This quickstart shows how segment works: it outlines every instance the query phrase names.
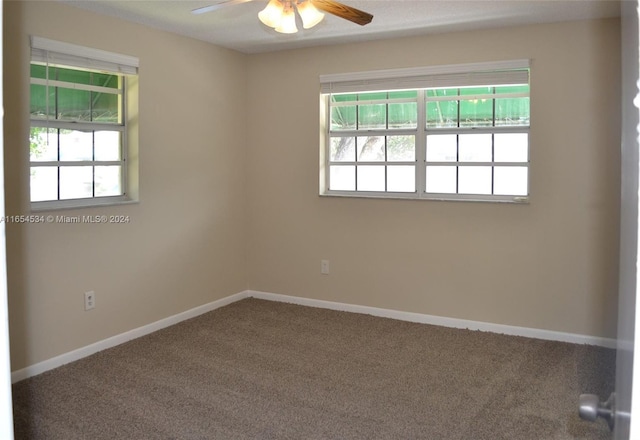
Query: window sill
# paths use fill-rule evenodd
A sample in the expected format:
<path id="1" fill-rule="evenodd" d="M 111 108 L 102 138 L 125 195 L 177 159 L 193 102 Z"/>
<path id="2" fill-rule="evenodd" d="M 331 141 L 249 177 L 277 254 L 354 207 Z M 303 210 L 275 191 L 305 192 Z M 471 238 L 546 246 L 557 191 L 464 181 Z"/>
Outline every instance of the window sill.
<path id="1" fill-rule="evenodd" d="M 470 195 L 460 195 L 453 197 L 450 195 L 425 195 L 419 196 L 414 193 L 377 193 L 373 192 L 369 193 L 363 192 L 328 192 L 319 194 L 320 197 L 354 198 L 375 199 L 408 200 L 423 201 L 469 202 L 492 203 L 500 203 L 525 205 L 530 203 L 530 196 L 496 196 L 483 198 L 482 196 Z"/>
<path id="2" fill-rule="evenodd" d="M 35 202 L 31 202 L 31 212 L 55 211 L 72 209 L 93 208 L 115 206 L 136 204 L 140 202 L 129 198 L 117 197 L 104 197 L 106 198 L 94 199 L 76 199 L 60 201 Z"/>

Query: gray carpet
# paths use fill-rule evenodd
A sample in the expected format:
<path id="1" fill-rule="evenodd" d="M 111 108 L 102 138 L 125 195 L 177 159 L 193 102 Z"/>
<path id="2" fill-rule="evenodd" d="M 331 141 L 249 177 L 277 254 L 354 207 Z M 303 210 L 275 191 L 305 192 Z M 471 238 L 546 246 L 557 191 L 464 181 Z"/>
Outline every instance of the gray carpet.
<path id="1" fill-rule="evenodd" d="M 398 439 L 497 440 L 610 439 L 608 428 L 603 421 L 591 425 L 577 417 L 577 395 L 588 391 L 607 397 L 613 388 L 615 352 L 607 349 L 439 327 L 253 299 L 247 299 L 18 383 L 13 388 L 16 439 L 74 440 L 155 439 Z"/>

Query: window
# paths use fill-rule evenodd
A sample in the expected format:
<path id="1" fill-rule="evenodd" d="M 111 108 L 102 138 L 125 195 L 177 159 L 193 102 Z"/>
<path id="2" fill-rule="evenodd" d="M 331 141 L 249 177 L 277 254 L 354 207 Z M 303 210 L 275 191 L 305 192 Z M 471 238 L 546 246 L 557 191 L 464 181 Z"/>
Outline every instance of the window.
<path id="1" fill-rule="evenodd" d="M 128 147 L 128 132 L 127 115 L 129 94 L 127 88 L 129 79 L 136 77 L 138 61 L 134 58 L 32 36 L 32 54 L 30 70 L 30 198 L 33 209 L 100 205 L 125 202 L 131 199 L 128 190 L 130 171 L 127 167 Z"/>
<path id="2" fill-rule="evenodd" d="M 528 61 L 373 72 L 354 74 L 321 76 L 323 113 L 323 153 L 321 183 L 321 194 L 339 195 L 433 199 L 503 201 L 523 202 L 529 199 L 529 130 L 530 110 Z"/>

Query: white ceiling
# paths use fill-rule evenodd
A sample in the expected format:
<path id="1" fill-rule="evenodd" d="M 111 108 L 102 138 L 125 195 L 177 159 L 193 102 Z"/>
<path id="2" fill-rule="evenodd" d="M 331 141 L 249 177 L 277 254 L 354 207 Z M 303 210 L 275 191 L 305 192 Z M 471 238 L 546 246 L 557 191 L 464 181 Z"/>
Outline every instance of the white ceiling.
<path id="1" fill-rule="evenodd" d="M 262 24 L 257 17 L 258 12 L 266 6 L 267 0 L 256 0 L 229 6 L 207 13 L 198 15 L 190 13 L 193 9 L 225 2 L 218 0 L 59 0 L 67 4 L 201 40 L 246 53 L 257 53 L 304 47 L 442 32 L 522 25 L 547 22 L 555 22 L 620 16 L 620 0 L 377 0 L 342 0 L 345 4 L 374 14 L 373 22 L 363 27 L 329 14 L 314 29 L 304 30 L 299 25 L 300 33 L 289 35 L 280 34 Z"/>

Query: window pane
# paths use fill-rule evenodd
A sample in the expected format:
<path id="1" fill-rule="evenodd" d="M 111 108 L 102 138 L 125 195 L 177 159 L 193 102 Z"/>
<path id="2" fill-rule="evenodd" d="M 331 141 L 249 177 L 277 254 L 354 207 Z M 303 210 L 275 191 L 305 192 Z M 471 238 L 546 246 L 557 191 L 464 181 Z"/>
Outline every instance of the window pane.
<path id="1" fill-rule="evenodd" d="M 395 192 L 415 192 L 415 167 L 406 165 L 404 166 L 387 166 L 387 190 Z"/>
<path id="2" fill-rule="evenodd" d="M 415 161 L 415 136 L 411 135 L 404 136 L 387 136 L 387 161 Z"/>
<path id="3" fill-rule="evenodd" d="M 415 90 L 404 90 L 402 91 L 397 91 L 389 92 L 388 95 L 389 99 L 394 99 L 411 98 L 416 99 L 417 97 L 417 91 Z"/>
<path id="4" fill-rule="evenodd" d="M 388 95 L 387 92 L 372 92 L 370 93 L 362 93 L 358 94 L 358 100 L 361 101 L 380 100 L 386 100 Z"/>
<path id="5" fill-rule="evenodd" d="M 511 86 L 504 86 L 496 87 L 495 89 L 495 93 L 498 94 L 504 94 L 525 93 L 529 94 L 529 85 L 515 85 Z"/>
<path id="6" fill-rule="evenodd" d="M 330 161 L 355 161 L 355 137 L 331 137 L 330 157 Z"/>
<path id="7" fill-rule="evenodd" d="M 47 79 L 46 78 L 46 71 L 47 69 L 45 65 L 34 64 L 30 64 L 30 74 L 31 78 Z"/>
<path id="8" fill-rule="evenodd" d="M 396 104 L 392 103 L 388 105 L 389 117 L 389 129 L 411 128 L 413 129 L 417 127 L 417 103 L 398 103 Z"/>
<path id="9" fill-rule="evenodd" d="M 357 94 L 332 94 L 331 97 L 331 101 L 334 102 L 348 102 L 357 101 Z"/>
<path id="10" fill-rule="evenodd" d="M 385 136 L 363 136 L 357 138 L 358 161 L 385 161 Z"/>
<path id="11" fill-rule="evenodd" d="M 47 87 L 43 85 L 30 84 L 30 116 L 35 117 L 46 119 L 46 118 L 55 119 L 55 88 L 50 86 L 47 101 Z"/>
<path id="12" fill-rule="evenodd" d="M 493 126 L 493 99 L 482 98 L 481 99 L 463 100 L 460 101 L 460 127 L 473 126 Z"/>
<path id="13" fill-rule="evenodd" d="M 38 162 L 47 161 L 58 161 L 58 130 L 53 128 L 31 127 L 30 132 L 30 161 Z"/>
<path id="14" fill-rule="evenodd" d="M 493 99 L 485 97 L 483 98 L 474 97 L 473 99 L 460 100 L 460 126 L 493 126 Z M 468 87 L 460 89 L 460 96 L 482 95 L 493 94 L 493 87 Z"/>
<path id="15" fill-rule="evenodd" d="M 62 81 L 88 85 L 91 84 L 91 72 L 87 71 L 73 69 L 61 68 L 56 68 L 50 67 L 50 77 L 54 77 L 51 75 L 54 74 L 56 79 Z"/>
<path id="16" fill-rule="evenodd" d="M 58 194 L 58 167 L 31 167 L 30 172 L 30 198 L 32 202 L 57 200 Z"/>
<path id="17" fill-rule="evenodd" d="M 61 129 L 59 138 L 60 146 L 60 161 L 74 161 L 93 160 L 93 133 L 91 132 L 74 131 Z"/>
<path id="18" fill-rule="evenodd" d="M 437 193 L 456 194 L 456 166 L 426 166 L 426 192 L 431 193 Z"/>
<path id="19" fill-rule="evenodd" d="M 90 106 L 91 92 L 83 90 L 79 90 L 57 87 L 57 119 L 79 121 L 90 121 L 91 117 Z"/>
<path id="20" fill-rule="evenodd" d="M 459 174 L 458 189 L 459 194 L 492 194 L 492 170 L 490 166 L 472 166 L 470 167 L 459 167 L 458 172 Z"/>
<path id="21" fill-rule="evenodd" d="M 89 198 L 93 196 L 93 167 L 89 166 L 69 167 L 62 166 L 60 169 L 60 199 Z"/>
<path id="22" fill-rule="evenodd" d="M 476 87 L 464 87 L 460 88 L 459 94 L 462 96 L 478 95 L 482 95 L 493 94 L 493 87 L 489 86 L 484 86 L 480 87 L 474 86 Z"/>
<path id="23" fill-rule="evenodd" d="M 121 160 L 121 133 L 116 131 L 94 131 L 94 143 L 95 147 L 94 156 L 96 161 L 114 161 Z"/>
<path id="24" fill-rule="evenodd" d="M 92 121 L 114 123 L 119 123 L 120 119 L 119 102 L 118 95 L 114 94 L 106 93 L 91 92 L 92 108 Z"/>
<path id="25" fill-rule="evenodd" d="M 358 105 L 358 129 L 386 129 L 386 104 L 373 104 L 371 105 Z"/>
<path id="26" fill-rule="evenodd" d="M 385 166 L 359 166 L 357 170 L 357 191 L 385 191 Z"/>
<path id="27" fill-rule="evenodd" d="M 356 106 L 342 106 L 338 107 L 331 107 L 331 130 L 352 130 L 356 129 Z"/>
<path id="28" fill-rule="evenodd" d="M 494 194 L 499 195 L 511 195 L 524 196 L 528 195 L 528 172 L 527 167 L 494 167 Z"/>
<path id="29" fill-rule="evenodd" d="M 427 152 L 426 157 L 428 162 L 440 162 L 457 161 L 457 135 L 453 134 L 448 134 L 446 135 L 427 135 Z"/>
<path id="30" fill-rule="evenodd" d="M 427 128 L 435 128 L 458 127 L 458 101 L 429 101 L 426 106 L 427 108 Z"/>
<path id="31" fill-rule="evenodd" d="M 438 98 L 447 97 L 457 97 L 459 94 L 459 88 L 442 88 L 440 89 L 428 89 L 426 94 L 427 98 L 440 97 Z"/>
<path id="32" fill-rule="evenodd" d="M 497 162 L 528 162 L 528 133 L 499 133 L 494 135 L 494 160 Z"/>
<path id="33" fill-rule="evenodd" d="M 355 166 L 347 166 L 342 165 L 338 166 L 330 166 L 330 190 L 354 191 L 356 189 L 355 182 Z"/>
<path id="34" fill-rule="evenodd" d="M 106 196 L 117 196 L 122 195 L 122 189 L 121 166 L 95 166 L 95 197 Z"/>
<path id="35" fill-rule="evenodd" d="M 530 114 L 529 97 L 524 97 L 520 98 L 516 98 L 496 99 L 496 115 L 495 126 L 528 126 L 530 121 Z"/>
<path id="36" fill-rule="evenodd" d="M 91 78 L 91 82 L 93 85 L 110 88 L 117 89 L 119 88 L 119 81 L 117 75 L 109 74 L 102 73 L 92 72 Z"/>
<path id="37" fill-rule="evenodd" d="M 484 133 L 482 134 L 463 134 L 459 135 L 459 162 L 492 162 L 492 135 L 489 133 Z"/>

